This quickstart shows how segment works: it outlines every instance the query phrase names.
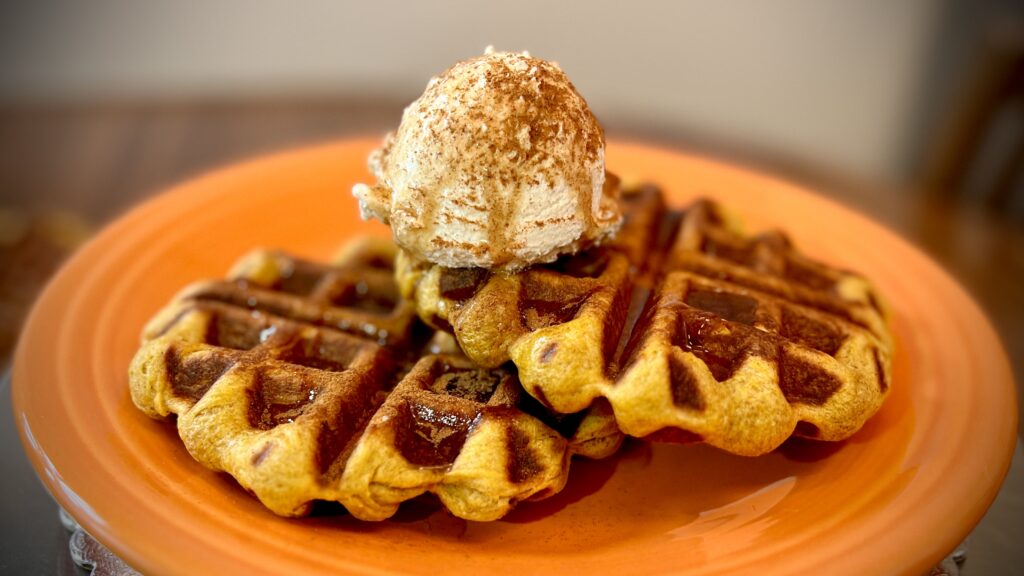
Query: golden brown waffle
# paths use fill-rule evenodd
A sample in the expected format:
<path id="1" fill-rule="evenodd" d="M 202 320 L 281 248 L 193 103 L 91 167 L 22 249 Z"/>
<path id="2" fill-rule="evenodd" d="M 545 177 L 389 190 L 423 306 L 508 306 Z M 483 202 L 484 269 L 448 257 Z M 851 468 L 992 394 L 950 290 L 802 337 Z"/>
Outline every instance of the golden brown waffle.
<path id="1" fill-rule="evenodd" d="M 887 313 L 880 298 L 867 280 L 860 275 L 821 264 L 797 252 L 786 235 L 778 231 L 771 231 L 750 238 L 742 234 L 736 221 L 718 205 L 704 199 L 687 209 L 674 243 L 669 252 L 665 271 L 685 270 L 704 277 L 713 278 L 775 296 L 791 302 L 820 310 L 865 328 L 887 345 L 891 345 L 891 336 L 886 321 Z"/>
<path id="2" fill-rule="evenodd" d="M 187 449 L 199 463 L 228 473 L 278 515 L 304 515 L 315 500 L 338 501 L 360 519 L 383 519 L 394 513 L 400 501 L 432 491 L 456 516 L 485 521 L 502 516 L 518 501 L 554 494 L 564 486 L 571 454 L 608 455 L 616 449 L 622 438 L 607 407 L 572 416 L 553 415 L 522 391 L 515 374 L 501 369 L 481 370 L 457 353 L 450 340 L 436 335 L 424 346 L 424 326 L 418 326 L 411 307 L 397 298 L 391 267 L 395 250 L 389 243 L 366 239 L 345 250 L 335 266 L 323 266 L 274 253 L 258 252 L 243 259 L 233 270 L 230 281 L 201 283 L 187 289 L 148 325 L 130 371 L 131 394 L 137 406 L 154 418 L 177 415 L 177 429 Z"/>
<path id="3" fill-rule="evenodd" d="M 399 297 L 393 278 L 394 246 L 389 241 L 366 237 L 346 246 L 338 257 L 337 266 L 327 266 L 268 251 L 254 251 L 236 264 L 226 280 L 200 282 L 186 288 L 175 299 L 176 306 L 172 305 L 156 316 L 145 329 L 144 336 L 148 339 L 156 337 L 173 323 L 174 316 L 198 302 L 218 302 L 238 308 L 244 308 L 285 317 L 301 322 L 338 330 L 373 340 L 380 344 L 404 348 L 410 345 L 415 315 L 410 304 Z"/>
<path id="4" fill-rule="evenodd" d="M 613 244 L 512 275 L 470 270 L 453 270 L 417 263 L 400 253 L 397 268 L 401 293 L 415 302 L 420 316 L 433 326 L 453 331 L 468 357 L 488 367 L 512 360 L 527 391 L 556 412 L 576 412 L 603 398 L 611 403 L 620 428 L 629 435 L 704 441 L 737 454 L 754 455 L 772 450 L 793 433 L 831 441 L 849 437 L 877 410 L 889 389 L 892 340 L 879 297 L 863 277 L 812 261 L 796 252 L 782 232 L 747 238 L 734 220 L 712 201 L 699 201 L 683 213 L 669 212 L 656 188 L 644 187 L 624 192 L 626 222 Z"/>
<path id="5" fill-rule="evenodd" d="M 493 520 L 503 515 L 515 502 L 530 497 L 542 497 L 556 493 L 563 488 L 569 471 L 567 440 L 543 423 L 520 409 L 521 396 L 525 396 L 513 374 L 501 369 L 484 370 L 459 356 L 426 356 L 402 379 L 375 414 L 346 463 L 338 500 L 357 516 L 366 519 L 382 519 L 391 516 L 401 502 L 420 494 L 427 485 L 454 515 L 473 520 Z"/>

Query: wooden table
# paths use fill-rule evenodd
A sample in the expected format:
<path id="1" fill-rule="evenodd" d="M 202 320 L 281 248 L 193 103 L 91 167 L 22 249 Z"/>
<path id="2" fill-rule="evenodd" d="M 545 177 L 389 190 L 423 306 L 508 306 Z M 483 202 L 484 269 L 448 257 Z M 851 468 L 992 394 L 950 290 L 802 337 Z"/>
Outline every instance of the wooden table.
<path id="1" fill-rule="evenodd" d="M 382 100 L 324 100 L 187 102 L 0 108 L 0 307 L 0 358 L 5 364 L 19 319 L 36 290 L 66 251 L 63 247 L 81 235 L 79 221 L 94 229 L 141 199 L 173 183 L 206 170 L 263 153 L 355 134 L 379 133 L 398 124 L 404 102 Z M 623 121 L 607 122 L 608 135 L 636 137 L 719 156 L 794 180 L 874 217 L 930 253 L 969 289 L 988 312 L 1001 333 L 1018 375 L 1024 373 L 1024 223 L 1021 215 L 999 215 L 979 205 L 937 201 L 923 191 L 868 184 L 858 179 L 818 170 L 806 163 Z M 13 490 L 3 489 L 5 499 L 24 495 L 17 508 L 37 516 L 39 509 L 51 509 L 21 456 Z M 52 555 L 56 538 L 23 546 L 5 538 L 2 547 L 27 561 L 14 566 L 65 565 Z M 1017 568 L 1024 564 L 1021 551 L 999 545 L 994 541 L 973 542 L 974 565 L 1000 555 L 1015 554 Z M 5 461 L 19 456 L 5 390 L 2 437 Z M 1019 510 L 1024 486 L 1009 486 L 1020 482 L 1019 461 L 1008 484 Z M 22 534 L 60 533 L 55 511 L 42 528 Z M 1013 526 L 993 526 L 994 533 L 1022 534 L 1019 522 Z M 18 226 L 41 233 L 19 232 Z"/>

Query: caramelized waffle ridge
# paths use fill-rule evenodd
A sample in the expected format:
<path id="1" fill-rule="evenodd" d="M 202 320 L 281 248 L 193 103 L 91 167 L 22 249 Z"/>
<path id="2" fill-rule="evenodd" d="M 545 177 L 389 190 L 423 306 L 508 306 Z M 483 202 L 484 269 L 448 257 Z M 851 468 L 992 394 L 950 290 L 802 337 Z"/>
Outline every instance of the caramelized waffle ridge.
<path id="1" fill-rule="evenodd" d="M 226 280 L 198 282 L 184 289 L 174 300 L 179 306 L 172 306 L 159 313 L 144 329 L 144 338 L 156 338 L 172 324 L 176 315 L 186 308 L 205 303 L 219 303 L 229 307 L 284 317 L 300 322 L 344 332 L 382 344 L 402 348 L 410 347 L 415 314 L 410 304 L 399 297 L 393 278 L 393 260 L 395 249 L 390 242 L 372 238 L 363 238 L 345 247 L 339 255 L 337 266 L 328 266 L 291 257 L 281 253 L 262 250 L 254 251 L 235 264 Z"/>
<path id="2" fill-rule="evenodd" d="M 490 521 L 503 515 L 514 503 L 527 497 L 542 497 L 559 492 L 567 481 L 569 453 L 566 440 L 550 427 L 520 409 L 521 388 L 513 375 L 506 371 L 481 369 L 464 358 L 453 356 L 426 356 L 419 361 L 376 412 L 351 457 L 341 483 L 346 507 L 360 518 L 381 519 L 391 516 L 401 502 L 420 494 L 427 485 L 456 517 Z"/>
<path id="3" fill-rule="evenodd" d="M 468 357 L 486 366 L 512 360 L 526 391 L 556 412 L 578 412 L 600 399 L 610 403 L 621 431 L 634 436 L 704 441 L 737 454 L 756 455 L 772 450 L 793 434 L 838 441 L 853 434 L 880 406 L 888 392 L 891 375 L 892 338 L 881 299 L 864 277 L 816 262 L 798 253 L 783 232 L 772 232 L 752 237 L 741 233 L 737 220 L 715 203 L 702 199 L 681 213 L 668 210 L 659 191 L 649 186 L 624 190 L 625 220 L 617 240 L 609 245 L 515 274 L 449 269 L 415 262 L 400 252 L 397 267 L 400 290 L 427 323 L 453 332 Z"/>
<path id="4" fill-rule="evenodd" d="M 571 454 L 608 456 L 622 440 L 608 407 L 566 417 L 552 414 L 523 392 L 514 371 L 479 368 L 463 356 L 444 354 L 443 337 L 424 342 L 428 334 L 409 305 L 398 298 L 391 268 L 396 249 L 388 242 L 365 239 L 346 248 L 335 265 L 325 266 L 262 250 L 245 257 L 235 266 L 226 282 L 202 282 L 186 289 L 148 324 L 130 370 L 130 390 L 136 406 L 155 419 L 176 415 L 178 434 L 194 459 L 212 469 L 228 473 L 278 515 L 305 515 L 315 500 L 339 501 L 356 517 L 373 521 L 391 516 L 402 501 L 432 491 L 452 513 L 467 519 L 488 520 L 502 516 L 519 501 L 557 493 L 565 484 Z"/>

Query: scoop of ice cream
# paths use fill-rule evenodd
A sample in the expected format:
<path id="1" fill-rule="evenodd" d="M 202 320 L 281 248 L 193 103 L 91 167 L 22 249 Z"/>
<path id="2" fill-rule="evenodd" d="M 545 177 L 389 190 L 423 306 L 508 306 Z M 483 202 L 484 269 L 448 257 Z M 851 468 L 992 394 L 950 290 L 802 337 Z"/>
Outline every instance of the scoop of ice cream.
<path id="1" fill-rule="evenodd" d="M 397 243 L 413 257 L 449 267 L 482 267 L 514 270 L 584 249 L 613 235 L 622 221 L 613 177 L 606 182 L 603 130 L 588 106 L 558 65 L 523 53 L 495 52 L 489 49 L 485 55 L 459 63 L 430 81 L 422 96 L 405 109 L 400 126 L 370 158 L 370 167 L 377 179 L 376 185 L 357 184 L 353 189 L 364 218 L 374 217 L 390 224 Z"/>

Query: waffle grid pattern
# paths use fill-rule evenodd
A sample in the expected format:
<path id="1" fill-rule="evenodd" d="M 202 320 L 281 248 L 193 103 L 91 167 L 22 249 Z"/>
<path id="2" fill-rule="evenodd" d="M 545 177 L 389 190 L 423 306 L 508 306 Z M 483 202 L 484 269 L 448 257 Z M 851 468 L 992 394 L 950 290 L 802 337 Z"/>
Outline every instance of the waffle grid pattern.
<path id="1" fill-rule="evenodd" d="M 451 270 L 417 263 L 400 253 L 398 274 L 401 293 L 415 302 L 422 318 L 436 327 L 453 331 L 468 357 L 486 366 L 513 361 L 526 391 L 556 412 L 576 412 L 602 398 L 610 403 L 621 431 L 632 436 L 702 440 L 736 454 L 755 455 L 770 451 L 793 434 L 838 441 L 853 434 L 882 405 L 890 383 L 892 339 L 881 299 L 862 276 L 818 263 L 798 253 L 784 234 L 774 231 L 753 237 L 742 234 L 737 220 L 712 201 L 700 200 L 680 214 L 667 210 L 659 191 L 649 186 L 625 191 L 626 220 L 617 240 L 608 246 L 514 275 Z M 545 309 L 558 311 L 549 322 L 532 322 L 536 279 L 545 280 Z M 577 270 L 600 270 L 581 283 Z"/>
<path id="2" fill-rule="evenodd" d="M 155 419 L 175 415 L 178 433 L 192 457 L 209 468 L 227 472 L 276 514 L 292 516 L 307 514 L 316 500 L 338 501 L 359 519 L 378 520 L 391 516 L 402 501 L 432 491 L 451 512 L 466 519 L 489 520 L 502 516 L 518 501 L 555 494 L 565 485 L 571 454 L 609 455 L 622 440 L 609 410 L 589 410 L 567 423 L 566 417 L 551 414 L 523 392 L 513 371 L 479 368 L 462 356 L 441 353 L 438 337 L 426 342 L 411 305 L 398 298 L 390 267 L 395 255 L 391 243 L 367 240 L 345 249 L 335 266 L 324 266 L 261 250 L 240 260 L 226 281 L 200 283 L 185 290 L 145 328 L 142 345 L 129 370 L 133 402 Z"/>

